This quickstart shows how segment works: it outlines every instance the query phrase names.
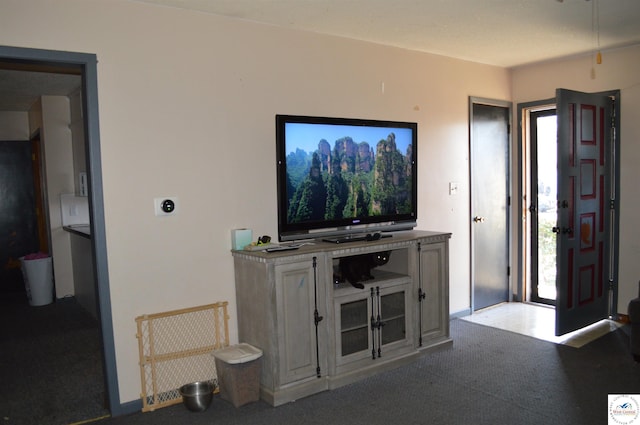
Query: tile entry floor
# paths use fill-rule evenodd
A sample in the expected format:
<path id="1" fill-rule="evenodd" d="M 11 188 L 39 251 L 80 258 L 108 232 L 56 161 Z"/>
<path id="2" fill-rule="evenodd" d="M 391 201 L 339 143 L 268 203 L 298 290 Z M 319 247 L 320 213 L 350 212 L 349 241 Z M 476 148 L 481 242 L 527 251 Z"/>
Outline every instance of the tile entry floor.
<path id="1" fill-rule="evenodd" d="M 579 330 L 560 336 L 555 336 L 555 311 L 553 307 L 543 305 L 517 302 L 504 303 L 474 312 L 472 315 L 460 318 L 466 321 L 513 332 L 554 343 L 567 345 L 578 348 L 616 329 L 623 325 L 612 320 L 606 319 Z"/>

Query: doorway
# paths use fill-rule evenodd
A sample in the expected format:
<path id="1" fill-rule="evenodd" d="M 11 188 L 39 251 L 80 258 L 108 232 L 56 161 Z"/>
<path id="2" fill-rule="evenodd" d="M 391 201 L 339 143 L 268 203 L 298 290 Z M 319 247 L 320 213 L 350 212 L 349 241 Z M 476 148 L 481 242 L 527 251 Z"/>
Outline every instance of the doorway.
<path id="1" fill-rule="evenodd" d="M 509 221 L 510 197 L 510 153 L 511 103 L 502 101 L 476 98 L 470 98 L 470 131 L 471 221 L 471 247 L 472 311 L 476 311 L 490 306 L 509 301 Z"/>
<path id="2" fill-rule="evenodd" d="M 97 302 L 98 318 L 102 340 L 103 366 L 107 405 L 113 416 L 124 413 L 119 401 L 110 297 L 107 260 L 102 179 L 98 117 L 97 81 L 97 57 L 92 54 L 34 49 L 0 46 L 0 62 L 18 67 L 45 70 L 50 73 L 54 70 L 79 72 L 82 76 L 82 100 L 87 171 L 89 188 L 89 206 L 91 217 L 91 243 Z"/>
<path id="3" fill-rule="evenodd" d="M 531 223 L 529 239 L 531 258 L 530 262 L 531 272 L 531 286 L 530 301 L 555 306 L 557 269 L 556 258 L 556 235 L 553 230 L 557 221 L 557 120 L 555 108 L 531 111 L 529 123 L 531 160 L 530 161 L 530 196 L 532 200 L 529 210 L 531 214 Z"/>
<path id="4" fill-rule="evenodd" d="M 560 336 L 615 315 L 617 300 L 617 253 L 619 226 L 619 132 L 619 91 L 591 94 L 562 89 L 557 89 L 555 98 L 542 101 L 518 105 L 521 131 L 520 155 L 522 168 L 520 177 L 522 192 L 522 225 L 520 229 L 520 270 L 518 292 L 525 300 L 549 304 L 555 308 L 555 334 Z M 550 288 L 549 281 L 555 281 L 555 292 Z M 554 181 L 552 169 L 555 165 L 556 171 Z"/>

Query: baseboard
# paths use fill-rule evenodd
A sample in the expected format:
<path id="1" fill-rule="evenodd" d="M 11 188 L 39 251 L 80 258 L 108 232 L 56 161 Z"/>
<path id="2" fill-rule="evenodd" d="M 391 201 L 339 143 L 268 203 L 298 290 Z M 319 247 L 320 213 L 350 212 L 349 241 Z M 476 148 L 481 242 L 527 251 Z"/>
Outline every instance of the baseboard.
<path id="1" fill-rule="evenodd" d="M 114 409 L 110 412 L 112 417 L 116 417 L 141 412 L 142 410 L 143 404 L 141 399 L 137 399 L 139 400 L 135 400 L 128 402 L 120 404 L 117 409 Z"/>
<path id="2" fill-rule="evenodd" d="M 351 371 L 328 377 L 329 391 L 358 381 L 385 371 L 391 370 L 413 362 L 422 354 L 418 351 L 412 351 L 404 355 L 393 357 L 388 360 L 378 359 L 375 361 L 372 360 L 371 366 L 361 368 Z"/>
<path id="3" fill-rule="evenodd" d="M 451 320 L 459 318 L 464 317 L 471 315 L 471 309 L 469 308 L 464 310 L 463 310 L 450 314 L 449 318 Z"/>
<path id="4" fill-rule="evenodd" d="M 261 386 L 260 391 L 260 397 L 262 400 L 275 407 L 315 394 L 328 389 L 328 382 L 325 376 L 319 378 L 315 377 L 310 379 L 304 383 L 294 383 L 287 387 L 286 385 L 275 391 L 273 391 Z"/>

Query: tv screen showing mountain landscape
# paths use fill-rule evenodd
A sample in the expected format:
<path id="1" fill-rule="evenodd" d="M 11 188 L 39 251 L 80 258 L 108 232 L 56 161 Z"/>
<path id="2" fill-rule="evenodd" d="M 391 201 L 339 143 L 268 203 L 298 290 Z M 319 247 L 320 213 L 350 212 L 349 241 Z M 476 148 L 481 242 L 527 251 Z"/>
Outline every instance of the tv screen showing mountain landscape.
<path id="1" fill-rule="evenodd" d="M 287 123 L 285 127 L 286 139 L 286 171 L 287 214 L 289 223 L 322 222 L 351 219 L 354 224 L 367 217 L 408 215 L 412 213 L 413 132 L 412 128 L 399 128 L 299 123 Z"/>

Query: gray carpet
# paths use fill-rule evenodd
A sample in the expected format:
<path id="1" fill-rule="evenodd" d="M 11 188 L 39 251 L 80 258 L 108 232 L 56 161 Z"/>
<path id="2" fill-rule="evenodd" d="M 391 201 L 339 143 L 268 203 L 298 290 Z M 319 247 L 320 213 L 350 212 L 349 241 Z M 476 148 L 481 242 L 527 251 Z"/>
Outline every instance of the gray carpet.
<path id="1" fill-rule="evenodd" d="M 0 300 L 0 425 L 26 425 L 69 424 L 110 414 L 105 407 L 105 396 L 101 354 L 101 339 L 96 321 L 71 298 L 58 301 L 46 306 L 32 307 L 28 305 L 24 292 L 1 292 Z"/>
<path id="2" fill-rule="evenodd" d="M 338 424 L 374 425 L 381 424 L 492 424 L 601 425 L 607 423 L 608 407 L 607 394 L 640 394 L 640 364 L 634 362 L 629 352 L 629 331 L 627 327 L 616 330 L 579 349 L 539 340 L 526 336 L 454 319 L 450 325 L 454 346 L 424 356 L 417 362 L 332 391 L 327 391 L 274 409 L 262 401 L 237 408 L 216 396 L 211 407 L 205 412 L 193 413 L 178 405 L 150 412 L 96 421 L 97 425 L 223 424 L 227 425 Z"/>
<path id="3" fill-rule="evenodd" d="M 115 418 L 97 419 L 106 415 L 100 355 L 100 339 L 96 322 L 71 299 L 40 307 L 11 303 L 0 297 L 0 425 L 56 425 L 86 423 L 101 425 L 138 425 L 227 424 L 231 425 L 334 424 L 492 424 L 552 424 L 599 425 L 607 423 L 607 394 L 640 394 L 640 364 L 633 361 L 629 351 L 629 326 L 620 328 L 578 349 L 460 320 L 451 321 L 452 346 L 423 356 L 416 362 L 336 390 L 325 392 L 276 408 L 260 402 L 237 408 L 216 396 L 211 407 L 203 413 L 192 413 L 180 405 Z"/>

